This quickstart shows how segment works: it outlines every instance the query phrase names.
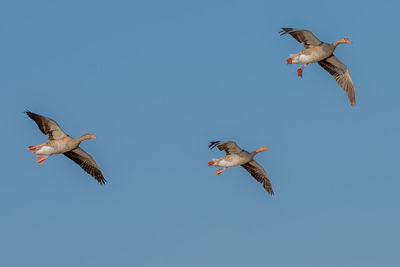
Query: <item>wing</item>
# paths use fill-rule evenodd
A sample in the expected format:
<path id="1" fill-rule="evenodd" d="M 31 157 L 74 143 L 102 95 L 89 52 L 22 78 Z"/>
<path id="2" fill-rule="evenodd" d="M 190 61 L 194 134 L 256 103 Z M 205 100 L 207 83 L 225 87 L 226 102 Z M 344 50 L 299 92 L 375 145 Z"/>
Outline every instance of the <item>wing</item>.
<path id="1" fill-rule="evenodd" d="M 305 48 L 308 48 L 312 46 L 317 46 L 322 44 L 322 42 L 317 38 L 313 35 L 313 33 L 307 30 L 303 30 L 291 28 L 281 28 L 283 29 L 279 32 L 281 36 L 287 33 L 294 37 L 298 42 L 303 43 Z"/>
<path id="2" fill-rule="evenodd" d="M 333 55 L 323 60 L 318 62 L 320 66 L 330 73 L 347 94 L 352 106 L 356 106 L 355 90 L 353 82 L 349 72 L 346 66 L 341 62 Z"/>
<path id="3" fill-rule="evenodd" d="M 220 151 L 224 150 L 225 151 L 227 155 L 232 154 L 236 154 L 241 152 L 242 150 L 235 142 L 231 141 L 211 141 L 209 145 L 209 149 L 212 149 L 217 146 Z"/>
<path id="4" fill-rule="evenodd" d="M 31 119 L 35 121 L 41 131 L 46 135 L 48 135 L 48 139 L 50 140 L 54 140 L 62 138 L 67 136 L 55 121 L 51 119 L 28 111 L 26 111 L 26 113 Z"/>
<path id="5" fill-rule="evenodd" d="M 256 180 L 262 184 L 264 188 L 270 195 L 274 195 L 274 194 L 271 183 L 263 167 L 256 162 L 256 161 L 253 160 L 243 165 L 240 165 L 249 172 Z"/>
<path id="6" fill-rule="evenodd" d="M 82 149 L 78 147 L 78 148 L 75 149 L 71 151 L 64 153 L 65 157 L 66 156 L 82 167 L 86 172 L 92 176 L 101 184 L 105 184 L 107 182 L 106 181 L 102 173 L 93 158 Z"/>

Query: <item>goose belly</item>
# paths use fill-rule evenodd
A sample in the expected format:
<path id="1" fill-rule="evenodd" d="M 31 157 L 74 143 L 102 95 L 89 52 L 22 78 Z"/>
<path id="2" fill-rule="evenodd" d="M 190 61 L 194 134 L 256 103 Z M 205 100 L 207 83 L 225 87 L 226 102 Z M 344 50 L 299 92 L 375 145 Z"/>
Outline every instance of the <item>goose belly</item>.
<path id="1" fill-rule="evenodd" d="M 224 160 L 219 160 L 214 166 L 226 167 L 230 167 L 237 166 L 232 163 L 232 162 L 222 159 Z"/>
<path id="2" fill-rule="evenodd" d="M 50 141 L 52 142 L 49 142 L 50 145 L 53 149 L 53 153 L 56 154 L 61 154 L 69 151 L 74 149 L 78 147 L 79 143 L 76 142 L 76 141 L 69 137 L 64 137 L 66 138 Z"/>
<path id="3" fill-rule="evenodd" d="M 238 156 L 233 155 L 229 155 L 225 157 L 220 159 L 215 165 L 215 166 L 228 167 L 232 167 L 244 164 L 245 162 L 246 161 L 242 158 Z"/>
<path id="4" fill-rule="evenodd" d="M 331 55 L 333 51 L 325 47 L 312 47 L 302 51 L 299 54 L 295 55 L 290 55 L 293 56 L 292 61 L 292 63 L 299 64 L 315 63 L 324 59 Z"/>
<path id="5" fill-rule="evenodd" d="M 56 152 L 54 148 L 50 146 L 44 145 L 46 146 L 43 146 L 37 150 L 35 152 L 36 155 L 51 155 L 55 153 Z"/>
<path id="6" fill-rule="evenodd" d="M 317 62 L 323 59 L 321 56 L 310 54 L 311 55 L 299 54 L 301 55 L 296 56 L 292 59 L 292 63 L 296 64 L 300 64 L 313 63 Z"/>

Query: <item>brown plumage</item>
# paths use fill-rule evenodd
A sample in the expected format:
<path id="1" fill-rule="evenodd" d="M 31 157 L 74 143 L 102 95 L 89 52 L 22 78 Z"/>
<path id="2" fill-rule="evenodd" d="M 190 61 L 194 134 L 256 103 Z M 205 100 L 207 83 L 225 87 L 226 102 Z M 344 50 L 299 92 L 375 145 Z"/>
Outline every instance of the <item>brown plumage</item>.
<path id="1" fill-rule="evenodd" d="M 302 77 L 303 70 L 308 64 L 318 62 L 318 64 L 330 73 L 347 94 L 352 106 L 356 106 L 355 90 L 353 82 L 347 67 L 335 57 L 333 53 L 339 44 L 348 43 L 352 43 L 348 38 L 342 38 L 331 44 L 322 42 L 315 37 L 312 32 L 305 30 L 301 30 L 290 28 L 282 28 L 279 35 L 289 34 L 299 42 L 304 44 L 304 50 L 297 54 L 291 54 L 287 61 L 288 64 L 305 64 L 304 66 L 298 69 L 298 76 Z"/>
<path id="2" fill-rule="evenodd" d="M 288 33 L 293 37 L 300 43 L 304 43 L 304 48 L 308 48 L 321 45 L 322 43 L 319 39 L 314 36 L 313 33 L 307 30 L 299 30 L 291 28 L 282 28 L 282 31 L 279 32 L 281 36 L 287 33 Z"/>
<path id="3" fill-rule="evenodd" d="M 57 154 L 63 154 L 78 164 L 88 173 L 92 176 L 101 184 L 105 184 L 106 181 L 102 173 L 93 158 L 78 146 L 84 140 L 97 138 L 92 134 L 86 134 L 79 138 L 75 139 L 67 135 L 54 120 L 28 111 L 26 113 L 31 119 L 35 121 L 41 131 L 46 135 L 48 135 L 49 142 L 39 145 L 29 146 L 29 148 L 38 158 L 38 162 L 40 165 L 50 156 Z"/>
<path id="4" fill-rule="evenodd" d="M 256 150 L 250 153 L 246 151 L 241 149 L 235 142 L 231 141 L 214 141 L 209 143 L 209 148 L 212 149 L 216 147 L 221 151 L 225 151 L 227 156 L 217 159 L 213 159 L 207 164 L 210 166 L 220 166 L 225 168 L 221 169 L 217 169 L 216 174 L 219 175 L 229 167 L 241 166 L 249 172 L 256 180 L 262 184 L 264 188 L 270 195 L 274 194 L 271 183 L 263 167 L 260 165 L 253 159 L 256 154 L 263 151 L 269 150 L 267 147 L 263 146 L 260 147 Z"/>
<path id="5" fill-rule="evenodd" d="M 105 184 L 106 181 L 96 163 L 92 157 L 82 149 L 80 148 L 76 148 L 76 149 L 63 153 L 66 156 L 82 167 L 85 171 L 93 177 L 101 184 Z"/>
<path id="6" fill-rule="evenodd" d="M 48 139 L 50 140 L 54 140 L 62 138 L 67 136 L 55 121 L 49 118 L 27 111 L 26 110 L 26 114 L 33 120 L 34 120 L 43 134 L 48 135 Z"/>

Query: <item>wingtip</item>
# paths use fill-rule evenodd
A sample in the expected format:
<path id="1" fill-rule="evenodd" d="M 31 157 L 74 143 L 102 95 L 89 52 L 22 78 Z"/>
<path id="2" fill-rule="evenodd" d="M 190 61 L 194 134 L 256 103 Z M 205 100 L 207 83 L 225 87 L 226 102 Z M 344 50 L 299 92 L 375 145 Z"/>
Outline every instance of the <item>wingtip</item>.
<path id="1" fill-rule="evenodd" d="M 214 148 L 215 146 L 216 148 L 216 145 L 221 141 L 210 141 L 210 143 L 208 147 L 210 150 Z"/>
<path id="2" fill-rule="evenodd" d="M 272 187 L 268 188 L 265 188 L 266 191 L 269 195 L 273 196 L 274 195 L 274 191 L 273 191 Z"/>
<path id="3" fill-rule="evenodd" d="M 96 178 L 96 180 L 102 185 L 106 184 L 107 180 L 103 177 Z"/>
<path id="4" fill-rule="evenodd" d="M 264 183 L 263 186 L 267 193 L 272 196 L 274 195 L 274 192 L 272 186 L 268 183 Z"/>
<path id="5" fill-rule="evenodd" d="M 29 110 L 25 110 L 24 113 L 30 117 L 32 120 L 33 118 L 33 116 L 37 115 L 39 115 L 32 112 Z"/>
<path id="6" fill-rule="evenodd" d="M 288 33 L 292 30 L 294 29 L 292 28 L 281 28 L 281 31 L 279 31 L 280 36 L 281 36 Z"/>

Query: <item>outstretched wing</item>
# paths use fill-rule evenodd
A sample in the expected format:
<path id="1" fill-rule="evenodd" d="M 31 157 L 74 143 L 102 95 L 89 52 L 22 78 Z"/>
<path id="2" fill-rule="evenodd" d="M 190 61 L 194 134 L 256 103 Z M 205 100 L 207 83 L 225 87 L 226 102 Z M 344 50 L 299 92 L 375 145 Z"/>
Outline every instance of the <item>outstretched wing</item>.
<path id="1" fill-rule="evenodd" d="M 232 154 L 236 154 L 241 152 L 242 150 L 235 142 L 231 141 L 211 141 L 209 145 L 209 149 L 212 149 L 217 146 L 220 151 L 224 150 L 225 151 L 227 155 Z"/>
<path id="2" fill-rule="evenodd" d="M 82 167 L 86 172 L 92 176 L 101 184 L 105 184 L 107 182 L 106 181 L 101 171 L 92 157 L 82 149 L 78 147 L 78 148 L 75 149 L 71 151 L 69 151 L 63 154 Z"/>
<path id="3" fill-rule="evenodd" d="M 50 140 L 54 140 L 62 138 L 67 136 L 60 127 L 54 120 L 28 111 L 26 111 L 26 113 L 31 119 L 35 121 L 41 131 L 46 135 L 48 135 L 48 139 Z"/>
<path id="4" fill-rule="evenodd" d="M 355 90 L 353 82 L 349 72 L 346 66 L 341 62 L 333 55 L 331 56 L 318 62 L 320 66 L 330 73 L 347 94 L 352 106 L 356 106 Z"/>
<path id="5" fill-rule="evenodd" d="M 281 28 L 283 29 L 279 32 L 281 36 L 287 33 L 294 37 L 298 42 L 303 43 L 305 48 L 308 48 L 312 46 L 317 46 L 321 44 L 322 42 L 317 38 L 313 35 L 313 33 L 307 30 L 303 30 L 291 28 Z"/>
<path id="6" fill-rule="evenodd" d="M 274 194 L 271 183 L 263 167 L 256 162 L 256 161 L 253 160 L 243 165 L 240 165 L 249 172 L 256 180 L 262 184 L 264 188 L 270 195 L 274 195 Z"/>

